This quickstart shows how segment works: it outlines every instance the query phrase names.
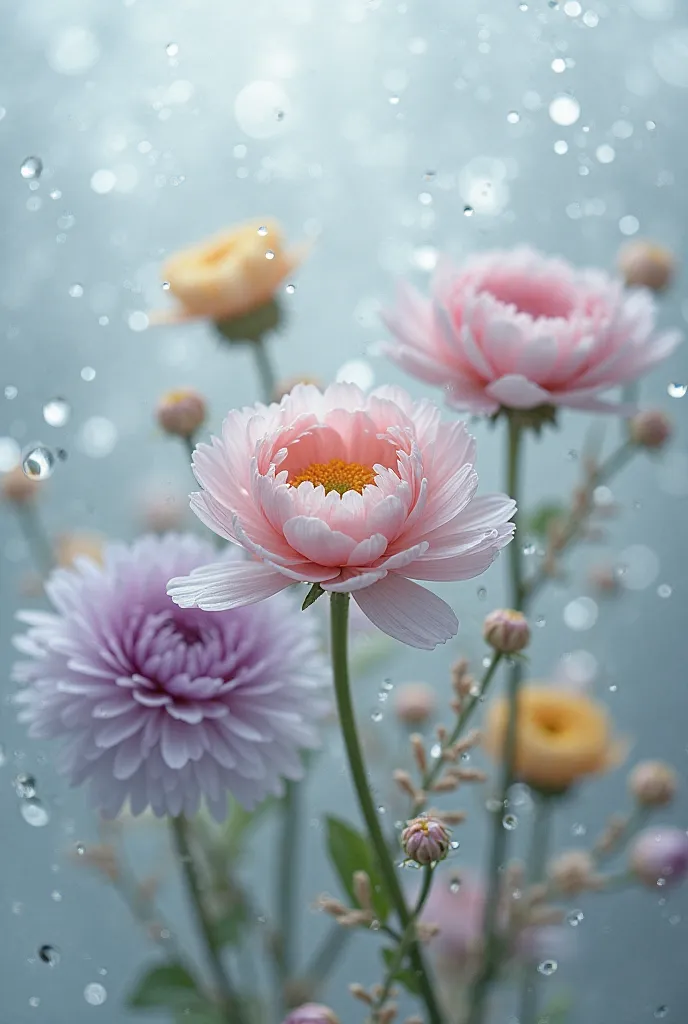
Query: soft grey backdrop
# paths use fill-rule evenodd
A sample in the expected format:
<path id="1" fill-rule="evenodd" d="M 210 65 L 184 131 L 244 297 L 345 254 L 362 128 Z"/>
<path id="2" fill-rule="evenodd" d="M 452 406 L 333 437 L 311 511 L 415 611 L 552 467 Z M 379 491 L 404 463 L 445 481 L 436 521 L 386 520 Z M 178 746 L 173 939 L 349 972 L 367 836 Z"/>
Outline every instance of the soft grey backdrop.
<path id="1" fill-rule="evenodd" d="M 276 214 L 292 239 L 313 238 L 313 253 L 284 298 L 289 326 L 272 348 L 280 373 L 332 378 L 352 359 L 355 374 L 402 383 L 401 375 L 374 354 L 383 333 L 376 313 L 400 274 L 425 284 L 439 249 L 460 257 L 478 249 L 526 242 L 579 262 L 608 266 L 625 234 L 649 235 L 683 253 L 686 234 L 686 89 L 688 85 L 688 17 L 677 0 L 637 0 L 629 4 L 496 0 L 261 0 L 249 5 L 232 0 L 59 0 L 5 1 L 0 44 L 0 311 L 0 464 L 7 469 L 19 447 L 40 439 L 69 453 L 46 486 L 43 514 L 50 530 L 87 529 L 130 539 L 140 527 L 140 507 L 156 492 L 184 505 L 189 478 L 182 451 L 156 434 L 151 409 L 162 390 L 181 384 L 195 385 L 210 398 L 213 428 L 230 406 L 254 400 L 257 385 L 247 351 L 222 352 L 203 326 L 145 331 L 145 311 L 166 303 L 157 272 L 165 253 L 247 216 Z M 6 699 L 1 706 L 0 831 L 0 1024 L 115 1024 L 125 1018 L 120 1001 L 151 949 L 109 889 L 70 864 L 67 850 L 97 832 L 81 793 L 70 793 L 52 771 L 49 751 L 25 740 L 8 699 L 14 610 L 31 599 L 20 595 L 30 563 L 16 523 L 7 508 L 0 509 L 0 647 Z M 615 601 L 600 601 L 596 625 L 579 633 L 565 626 L 563 608 L 589 591 L 585 573 L 600 551 L 575 554 L 569 589 L 548 589 L 538 602 L 532 661 L 536 676 L 550 675 L 565 652 L 588 651 L 597 660 L 574 658 L 574 666 L 596 665 L 594 689 L 612 708 L 620 731 L 634 738 L 633 757 L 663 755 L 685 776 L 688 711 L 684 649 L 688 475 L 684 401 L 668 396 L 667 385 L 688 381 L 684 350 L 643 384 L 644 398 L 669 410 L 678 424 L 675 445 L 659 464 L 641 457 L 612 487 L 621 512 L 611 528 L 608 550 L 641 585 Z M 687 894 L 630 894 L 583 901 L 577 955 L 542 985 L 548 991 L 572 986 L 577 997 L 576 1024 L 643 1024 L 657 1016 L 681 1023 L 688 1007 L 685 964 Z M 429 655 L 398 648 L 358 689 L 362 718 L 383 770 L 382 737 L 396 743 L 388 708 L 380 724 L 371 721 L 381 680 L 427 679 L 446 692 L 448 666 L 459 651 L 481 658 L 477 629 L 486 609 L 500 603 L 502 567 L 498 562 L 484 579 L 445 591 L 462 616 L 458 643 Z M 322 855 L 319 811 L 352 799 L 335 742 L 309 785 L 302 905 L 332 883 Z M 559 431 L 529 445 L 526 478 L 530 500 L 571 489 L 588 417 L 566 413 Z M 561 845 L 590 837 L 624 800 L 623 769 L 584 790 L 559 816 Z M 346 982 L 376 980 L 373 936 L 347 957 L 329 993 L 345 1024 L 363 1016 L 346 994 Z M 24 822 L 12 781 L 19 771 L 34 773 L 51 821 L 40 829 Z M 478 423 L 481 486 L 500 487 L 503 437 Z M 132 837 L 144 871 L 158 866 L 162 837 L 144 823 Z M 256 852 L 253 880 L 268 907 L 273 842 L 267 833 Z M 479 828 L 464 829 L 457 862 L 478 865 L 486 848 Z M 58 394 L 70 402 L 71 421 L 58 430 L 43 422 L 42 406 Z M 665 326 L 684 320 L 682 276 L 659 313 Z M 169 914 L 187 929 L 171 865 L 162 860 Z M 300 945 L 311 950 L 326 922 L 306 911 Z M 62 961 L 52 969 L 35 958 L 42 943 L 59 946 Z M 89 1006 L 82 992 L 93 981 L 107 988 L 106 1003 Z M 665 819 L 688 825 L 686 792 Z M 28 179 L 19 170 L 29 156 L 41 159 L 42 175 Z M 404 380 L 416 396 L 430 391 Z"/>

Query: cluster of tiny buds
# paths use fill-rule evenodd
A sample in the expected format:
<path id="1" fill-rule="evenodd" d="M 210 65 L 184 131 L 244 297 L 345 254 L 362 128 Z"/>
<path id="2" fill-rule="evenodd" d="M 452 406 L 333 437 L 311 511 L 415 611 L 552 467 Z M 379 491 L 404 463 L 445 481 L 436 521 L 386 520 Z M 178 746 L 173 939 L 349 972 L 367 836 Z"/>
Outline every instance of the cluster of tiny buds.
<path id="1" fill-rule="evenodd" d="M 372 903 L 372 887 L 370 879 L 367 873 L 363 871 L 355 871 L 352 879 L 354 894 L 358 906 L 354 908 L 348 907 L 339 900 L 324 894 L 319 897 L 316 904 L 319 909 L 335 918 L 339 925 L 350 928 L 363 927 L 371 928 L 375 921 L 375 916 Z"/>
<path id="2" fill-rule="evenodd" d="M 593 852 L 596 856 L 601 855 L 606 855 L 612 852 L 619 842 L 628 828 L 629 820 L 628 816 L 618 813 L 614 813 L 610 818 L 604 830 L 601 835 L 596 841 L 593 848 Z"/>
<path id="3" fill-rule="evenodd" d="M 598 890 L 604 887 L 605 879 L 596 870 L 595 860 L 590 852 L 583 850 L 573 849 L 560 854 L 549 863 L 547 871 L 548 878 L 552 886 L 558 893 L 569 896 L 576 896 L 584 892 Z M 543 887 L 543 897 L 547 890 Z"/>
<path id="4" fill-rule="evenodd" d="M 502 892 L 502 900 L 508 923 L 508 931 L 515 933 L 527 928 L 548 926 L 561 924 L 565 915 L 564 910 L 547 902 L 550 893 L 547 885 L 539 884 L 525 888 L 525 870 L 522 862 L 512 862 L 505 868 Z"/>
<path id="5" fill-rule="evenodd" d="M 370 1007 L 375 1007 L 383 995 L 383 987 L 379 984 L 367 989 L 359 983 L 351 983 L 348 988 L 352 996 Z M 383 1006 L 373 1009 L 372 1020 L 377 1024 L 390 1024 L 397 1019 L 398 1007 L 395 1002 L 385 1002 Z M 405 1018 L 403 1024 L 424 1024 L 422 1018 L 416 1015 Z M 391 994 L 395 994 L 393 989 Z"/>

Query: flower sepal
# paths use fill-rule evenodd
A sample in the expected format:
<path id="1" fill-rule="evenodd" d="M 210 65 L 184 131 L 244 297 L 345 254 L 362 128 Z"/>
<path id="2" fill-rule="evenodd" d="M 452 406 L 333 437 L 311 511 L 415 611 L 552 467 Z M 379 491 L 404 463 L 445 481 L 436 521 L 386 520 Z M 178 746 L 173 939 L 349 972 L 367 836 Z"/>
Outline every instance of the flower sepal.
<path id="1" fill-rule="evenodd" d="M 543 404 L 532 408 L 520 409 L 502 406 L 489 417 L 489 422 L 494 425 L 503 417 L 510 419 L 522 430 L 531 430 L 539 437 L 546 426 L 558 427 L 557 412 L 557 406 L 549 404 Z"/>
<path id="2" fill-rule="evenodd" d="M 241 316 L 212 321 L 221 340 L 233 344 L 257 343 L 267 334 L 280 328 L 285 318 L 281 306 L 275 298 Z"/>
<path id="3" fill-rule="evenodd" d="M 315 601 L 325 593 L 325 591 L 319 583 L 314 583 L 309 590 L 302 604 L 301 609 L 303 611 L 307 610 Z"/>

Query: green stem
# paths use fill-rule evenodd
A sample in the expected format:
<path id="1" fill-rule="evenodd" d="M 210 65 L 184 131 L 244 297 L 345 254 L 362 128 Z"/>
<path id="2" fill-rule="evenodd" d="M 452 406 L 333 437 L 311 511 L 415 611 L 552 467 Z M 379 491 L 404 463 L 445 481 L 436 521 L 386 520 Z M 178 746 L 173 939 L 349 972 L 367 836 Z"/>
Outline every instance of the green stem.
<path id="1" fill-rule="evenodd" d="M 304 972 L 304 976 L 308 982 L 312 983 L 314 990 L 322 988 L 336 961 L 352 935 L 351 931 L 335 923 L 331 928 L 320 948 L 315 954 Z"/>
<path id="2" fill-rule="evenodd" d="M 195 448 L 196 444 L 195 439 L 192 435 L 188 435 L 188 436 L 181 438 L 183 444 L 188 454 L 190 462 L 192 461 Z"/>
<path id="3" fill-rule="evenodd" d="M 488 871 L 488 885 L 483 924 L 484 950 L 481 967 L 476 976 L 470 991 L 468 1024 L 484 1024 L 489 990 L 499 970 L 503 944 L 499 928 L 501 872 L 507 857 L 509 832 L 504 825 L 504 818 L 508 805 L 509 790 L 514 781 L 514 768 L 516 748 L 518 699 L 522 670 L 521 661 L 515 660 L 509 670 L 507 695 L 508 717 L 501 762 L 501 775 L 496 808 L 494 812 L 492 841 Z M 523 429 L 517 415 L 511 414 L 508 421 L 507 492 L 518 504 L 519 498 L 521 439 Z M 509 546 L 509 558 L 511 605 L 515 610 L 521 610 L 525 597 L 520 539 L 518 533 L 519 514 L 517 510 L 515 521 L 517 525 L 516 536 Z"/>
<path id="4" fill-rule="evenodd" d="M 299 830 L 300 784 L 288 780 L 281 808 L 281 836 L 278 846 L 279 854 L 277 876 L 277 912 L 278 927 L 277 966 L 280 979 L 283 984 L 290 978 L 294 963 L 297 959 L 295 946 L 297 857 L 296 853 Z"/>
<path id="5" fill-rule="evenodd" d="M 16 505 L 17 514 L 21 528 L 37 568 L 42 576 L 48 576 L 55 566 L 55 557 L 50 539 L 42 523 L 35 503 L 29 501 Z"/>
<path id="6" fill-rule="evenodd" d="M 274 401 L 276 388 L 276 377 L 272 363 L 267 349 L 264 335 L 260 335 L 251 344 L 260 381 L 263 394 L 263 400 L 267 405 Z"/>
<path id="7" fill-rule="evenodd" d="M 186 818 L 181 816 L 169 819 L 175 847 L 187 888 L 197 925 L 204 944 L 205 950 L 226 1019 L 226 1024 L 245 1024 L 245 1019 L 238 997 L 233 988 L 221 959 L 214 939 L 212 923 L 206 912 L 200 880 L 191 850 L 189 839 L 189 825 Z"/>
<path id="8" fill-rule="evenodd" d="M 412 913 L 411 918 L 400 940 L 393 960 L 387 969 L 386 978 L 382 990 L 375 1000 L 374 1011 L 382 1008 L 389 997 L 397 973 L 401 968 L 415 934 L 416 923 L 429 895 L 433 878 L 433 867 L 429 865 L 424 868 L 422 887 Z"/>
<path id="9" fill-rule="evenodd" d="M 553 798 L 537 796 L 534 822 L 530 842 L 530 848 L 526 864 L 526 878 L 529 885 L 537 884 L 544 879 L 550 839 Z M 527 964 L 523 969 L 518 1018 L 520 1024 L 536 1024 L 538 997 L 538 974 L 533 965 Z"/>
<path id="10" fill-rule="evenodd" d="M 341 729 L 353 782 L 358 802 L 379 867 L 385 887 L 404 931 L 412 920 L 375 808 L 368 784 L 366 769 L 359 740 L 351 697 L 349 679 L 347 646 L 349 594 L 344 593 L 331 593 L 331 650 L 335 693 Z M 420 948 L 414 937 L 409 950 L 412 966 L 418 978 L 421 995 L 426 1007 L 431 1024 L 442 1024 L 442 1017 L 433 987 L 427 973 Z"/>
<path id="11" fill-rule="evenodd" d="M 475 710 L 482 702 L 498 666 L 503 656 L 502 652 L 495 652 L 481 682 L 478 693 L 467 702 L 465 707 L 460 712 L 454 729 L 444 745 L 443 752 L 433 766 L 425 774 L 422 781 L 422 787 L 424 791 L 428 792 L 437 780 L 444 764 L 444 758 L 442 754 L 456 743 Z"/>

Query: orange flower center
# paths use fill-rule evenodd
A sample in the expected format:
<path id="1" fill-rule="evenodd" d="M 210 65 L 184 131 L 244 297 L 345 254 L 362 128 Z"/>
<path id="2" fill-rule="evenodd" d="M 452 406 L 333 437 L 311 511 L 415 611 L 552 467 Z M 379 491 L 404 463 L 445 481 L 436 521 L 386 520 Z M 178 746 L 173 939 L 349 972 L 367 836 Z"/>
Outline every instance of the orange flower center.
<path id="1" fill-rule="evenodd" d="M 313 463 L 289 481 L 291 486 L 298 487 L 303 481 L 310 481 L 315 486 L 322 485 L 326 493 L 335 490 L 341 495 L 351 490 L 361 493 L 366 485 L 374 484 L 375 474 L 373 468 L 357 463 L 347 463 L 339 459 L 333 459 L 326 463 Z"/>

